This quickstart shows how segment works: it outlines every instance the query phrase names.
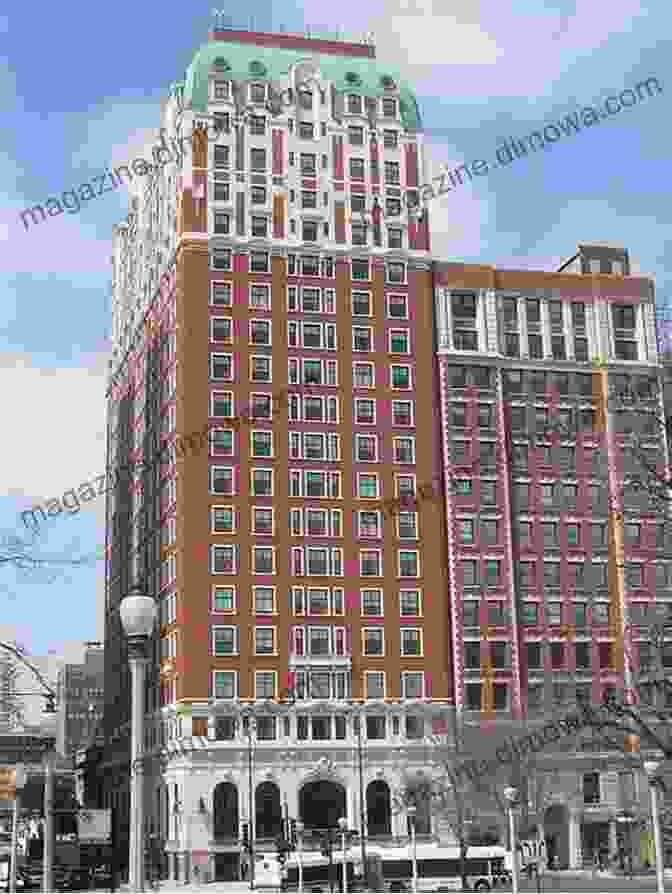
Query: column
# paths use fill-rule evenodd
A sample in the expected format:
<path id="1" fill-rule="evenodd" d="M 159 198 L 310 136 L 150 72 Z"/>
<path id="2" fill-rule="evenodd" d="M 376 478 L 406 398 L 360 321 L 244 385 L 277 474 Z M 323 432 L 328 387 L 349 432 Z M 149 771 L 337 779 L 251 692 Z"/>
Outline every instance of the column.
<path id="1" fill-rule="evenodd" d="M 541 332 L 542 336 L 543 355 L 544 359 L 548 359 L 552 357 L 550 323 L 550 317 L 547 299 L 541 297 L 540 302 Z"/>
<path id="2" fill-rule="evenodd" d="M 618 848 L 617 829 L 617 825 L 615 820 L 609 820 L 609 852 L 610 858 L 612 854 L 617 852 Z"/>
<path id="3" fill-rule="evenodd" d="M 570 808 L 569 819 L 569 851 L 570 869 L 577 869 L 582 868 L 581 837 L 581 812 L 574 808 Z"/>

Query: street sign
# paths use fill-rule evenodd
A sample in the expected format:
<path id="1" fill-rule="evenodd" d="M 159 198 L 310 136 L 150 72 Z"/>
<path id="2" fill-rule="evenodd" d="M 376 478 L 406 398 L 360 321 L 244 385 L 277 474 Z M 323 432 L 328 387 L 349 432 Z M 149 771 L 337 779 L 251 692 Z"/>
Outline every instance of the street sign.
<path id="1" fill-rule="evenodd" d="M 0 767 L 0 800 L 12 801 L 16 799 L 16 767 Z"/>

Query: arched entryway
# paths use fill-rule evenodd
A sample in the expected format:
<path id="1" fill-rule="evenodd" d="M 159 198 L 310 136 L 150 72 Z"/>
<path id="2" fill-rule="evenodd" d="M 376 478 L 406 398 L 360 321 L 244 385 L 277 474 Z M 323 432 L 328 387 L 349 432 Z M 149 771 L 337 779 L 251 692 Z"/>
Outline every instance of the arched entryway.
<path id="1" fill-rule="evenodd" d="M 238 805 L 238 793 L 237 788 L 232 782 L 222 782 L 217 785 L 213 792 L 213 831 L 215 839 L 228 838 L 237 839 L 239 834 Z"/>
<path id="2" fill-rule="evenodd" d="M 391 798 L 389 786 L 385 781 L 379 780 L 370 783 L 366 791 L 367 823 L 368 833 L 370 837 L 391 835 Z"/>
<path id="3" fill-rule="evenodd" d="M 282 813 L 279 787 L 273 782 L 267 781 L 257 786 L 255 794 L 255 831 L 257 839 L 262 838 L 274 838 L 282 833 Z"/>
<path id="4" fill-rule="evenodd" d="M 344 787 L 338 783 L 327 780 L 319 780 L 305 784 L 299 792 L 299 810 L 301 819 L 307 829 L 320 829 L 337 827 L 339 818 L 347 816 L 346 807 L 346 793 Z"/>
<path id="5" fill-rule="evenodd" d="M 569 815 L 567 807 L 562 804 L 554 804 L 547 808 L 544 815 L 544 832 L 546 847 L 546 854 L 549 865 L 559 869 L 568 869 L 570 865 L 569 842 Z"/>

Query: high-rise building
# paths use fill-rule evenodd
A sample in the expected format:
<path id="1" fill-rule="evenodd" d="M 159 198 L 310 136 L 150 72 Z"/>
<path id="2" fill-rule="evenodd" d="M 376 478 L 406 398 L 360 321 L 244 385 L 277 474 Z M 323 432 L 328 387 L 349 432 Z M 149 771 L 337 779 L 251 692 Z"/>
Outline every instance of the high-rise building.
<path id="1" fill-rule="evenodd" d="M 630 275 L 627 251 L 606 246 L 581 245 L 577 254 L 556 273 L 499 270 L 492 267 L 445 263 L 436 264 L 435 284 L 451 606 L 451 627 L 455 704 L 460 719 L 478 725 L 485 721 L 533 721 L 565 713 L 582 694 L 597 705 L 609 689 L 631 689 L 639 669 L 646 670 L 652 658 L 647 628 L 656 601 L 666 603 L 672 594 L 672 534 L 659 500 L 646 484 L 645 465 L 663 472 L 668 466 L 652 280 Z M 623 806 L 614 793 L 622 755 L 610 753 L 598 768 L 585 760 L 556 762 L 568 771 L 543 827 L 554 840 L 560 864 L 578 866 L 583 854 L 616 842 L 616 817 Z M 593 794 L 586 801 L 585 776 L 590 775 Z"/>
<path id="2" fill-rule="evenodd" d="M 106 666 L 107 804 L 128 813 L 129 677 L 118 606 L 137 582 L 160 603 L 160 626 L 153 643 L 147 687 L 147 790 L 149 826 L 166 838 L 172 875 L 188 878 L 190 852 L 205 854 L 217 878 L 237 878 L 244 834 L 271 847 L 285 816 L 301 818 L 308 830 L 336 825 L 341 815 L 356 829 L 365 814 L 370 838 L 403 833 L 406 817 L 392 813 L 392 793 L 407 776 L 426 767 L 425 737 L 451 701 L 448 592 L 441 479 L 439 412 L 427 213 L 416 213 L 423 160 L 418 104 L 408 84 L 376 61 L 373 44 L 217 29 L 198 52 L 165 106 L 161 147 L 128 223 L 117 228 L 114 256 L 114 348 L 108 408 L 109 467 L 123 467 L 107 502 Z M 429 805 L 418 811 L 418 834 L 431 834 Z M 209 432 L 203 451 L 175 441 Z M 251 789 L 246 762 L 253 759 Z"/>
<path id="3" fill-rule="evenodd" d="M 104 680 L 104 647 L 100 642 L 89 641 L 84 644 L 83 663 L 67 663 L 59 670 L 57 688 L 58 697 L 56 739 L 56 749 L 62 755 L 73 756 L 77 749 L 85 745 L 95 736 L 97 727 L 103 718 Z"/>

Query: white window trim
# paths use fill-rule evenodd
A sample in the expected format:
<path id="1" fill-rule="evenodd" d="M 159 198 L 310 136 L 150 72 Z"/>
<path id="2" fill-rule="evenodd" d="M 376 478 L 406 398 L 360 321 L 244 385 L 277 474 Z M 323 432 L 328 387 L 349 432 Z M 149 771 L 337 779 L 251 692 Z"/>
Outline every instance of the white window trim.
<path id="1" fill-rule="evenodd" d="M 384 617 L 384 595 L 383 588 L 371 587 L 365 587 L 360 589 L 360 613 L 362 618 L 373 617 Z M 379 593 L 380 597 L 380 606 L 381 610 L 379 614 L 375 614 L 373 615 L 365 613 L 364 608 L 364 593 L 369 591 L 375 591 Z"/>
<path id="2" fill-rule="evenodd" d="M 222 535 L 237 534 L 237 515 L 235 507 L 230 505 L 215 505 L 210 506 L 211 525 L 211 529 L 210 533 L 213 535 Z M 226 531 L 219 531 L 215 530 L 215 514 L 216 510 L 231 510 L 233 517 L 233 529 Z"/>
<path id="3" fill-rule="evenodd" d="M 365 433 L 355 432 L 355 463 L 375 463 L 379 462 L 379 444 L 377 435 L 369 433 Z M 361 439 L 373 439 L 375 447 L 374 454 L 374 459 L 370 460 L 364 460 L 359 458 L 359 444 Z"/>
<path id="4" fill-rule="evenodd" d="M 270 283 L 260 282 L 249 282 L 248 303 L 248 309 L 263 312 L 272 312 L 272 292 Z M 255 288 L 263 288 L 268 296 L 268 306 L 261 307 L 252 304 L 252 290 Z M 258 216 L 267 217 L 264 214 L 254 216 Z"/>
<path id="5" fill-rule="evenodd" d="M 326 544 L 325 546 L 306 546 L 304 556 L 306 576 L 309 577 L 328 577 L 332 576 L 332 571 L 331 550 Z M 309 570 L 310 561 L 309 556 L 315 552 L 322 552 L 326 554 L 326 571 L 325 575 L 313 573 Z"/>
<path id="6" fill-rule="evenodd" d="M 239 656 L 240 649 L 239 636 L 239 630 L 238 625 L 233 625 L 217 624 L 211 626 L 211 657 L 222 657 Z M 231 629 L 235 631 L 234 640 L 234 650 L 230 653 L 217 654 L 215 646 L 216 640 L 216 632 L 219 630 L 224 630 L 226 629 Z"/>
<path id="7" fill-rule="evenodd" d="M 253 615 L 261 617 L 269 617 L 278 615 L 277 604 L 277 589 L 275 585 L 270 586 L 266 585 L 254 585 L 252 589 L 253 605 Z M 262 590 L 272 590 L 272 612 L 257 612 L 256 607 L 256 591 L 261 589 Z"/>
<path id="8" fill-rule="evenodd" d="M 400 587 L 399 603 L 400 611 L 400 617 L 423 617 L 422 604 L 422 590 L 419 588 Z M 415 615 L 404 615 L 402 612 L 402 604 L 401 593 L 404 592 L 415 592 L 418 597 L 418 613 Z"/>
<path id="9" fill-rule="evenodd" d="M 236 479 L 234 467 L 216 465 L 218 466 L 210 466 L 210 495 L 218 497 L 227 497 L 236 495 L 236 489 L 235 485 Z M 215 472 L 224 470 L 231 473 L 232 493 L 228 495 L 215 492 L 214 488 Z"/>
<path id="10" fill-rule="evenodd" d="M 234 458 L 236 451 L 236 433 L 235 429 L 224 427 L 210 429 L 209 446 L 209 455 L 213 457 L 227 457 Z M 214 453 L 214 444 L 215 440 L 214 436 L 215 432 L 229 432 L 232 436 L 232 450 L 230 454 L 218 453 Z"/>
<path id="11" fill-rule="evenodd" d="M 211 611 L 213 614 L 224 615 L 232 615 L 237 613 L 237 589 L 235 585 L 213 585 L 211 591 Z M 216 592 L 222 589 L 227 589 L 233 592 L 233 608 L 229 610 L 216 609 Z"/>
<path id="12" fill-rule="evenodd" d="M 260 319 L 256 318 L 250 318 L 248 322 L 248 343 L 252 348 L 265 347 L 272 347 L 272 327 L 271 320 L 262 318 Z M 262 343 L 254 342 L 252 339 L 253 324 L 257 323 L 263 324 L 268 328 L 269 338 L 269 342 Z"/>
<path id="13" fill-rule="evenodd" d="M 261 460 L 275 458 L 274 447 L 274 439 L 272 430 L 264 429 L 250 429 L 250 457 L 254 460 L 259 459 Z M 270 455 L 264 456 L 257 456 L 254 452 L 254 435 L 259 435 L 270 436 L 271 444 L 271 451 Z"/>
<path id="14" fill-rule="evenodd" d="M 302 286 L 299 291 L 297 306 L 301 313 L 323 313 L 323 309 L 324 303 L 322 291 L 321 287 L 307 286 Z M 304 292 L 307 288 L 318 292 L 319 307 L 318 311 L 304 309 Z"/>
<path id="15" fill-rule="evenodd" d="M 400 465 L 416 465 L 416 440 L 415 435 L 410 434 L 408 435 L 399 435 L 393 437 L 393 449 L 394 463 Z M 412 459 L 408 462 L 402 462 L 396 458 L 397 452 L 396 446 L 397 442 L 403 440 L 410 440 L 412 443 Z"/>
<path id="16" fill-rule="evenodd" d="M 274 507 L 264 506 L 253 506 L 251 509 L 251 533 L 255 536 L 274 536 L 276 531 L 275 520 L 275 511 Z M 272 530 L 270 533 L 266 532 L 259 532 L 254 529 L 255 521 L 255 511 L 260 510 L 266 512 L 270 511 L 272 520 Z"/>
<path id="17" fill-rule="evenodd" d="M 352 329 L 352 350 L 355 355 L 364 355 L 372 353 L 375 348 L 373 330 L 373 326 L 358 325 L 353 322 Z M 366 351 L 360 351 L 355 346 L 355 330 L 362 329 L 368 330 L 369 336 L 369 342 L 370 348 Z"/>
<path id="18" fill-rule="evenodd" d="M 418 627 L 402 626 L 400 632 L 400 656 L 406 658 L 424 658 L 424 644 L 423 629 Z M 420 649 L 419 654 L 407 654 L 404 650 L 404 632 L 413 631 L 419 633 L 419 637 Z"/>
<path id="19" fill-rule="evenodd" d="M 351 291 L 351 302 L 352 308 L 353 326 L 358 325 L 355 321 L 361 319 L 370 319 L 374 316 L 373 311 L 373 292 L 369 289 L 359 289 L 353 288 Z M 365 315 L 361 314 L 355 314 L 354 307 L 355 304 L 354 299 L 354 292 L 365 294 L 368 296 L 369 313 Z"/>
<path id="20" fill-rule="evenodd" d="M 367 627 L 363 627 L 361 631 L 361 653 L 363 657 L 378 658 L 385 658 L 385 629 L 383 625 L 377 625 L 379 626 Z M 369 630 L 374 630 L 382 634 L 381 643 L 382 641 L 382 651 L 377 654 L 373 654 L 367 653 L 365 648 L 366 644 L 366 635 Z"/>
<path id="21" fill-rule="evenodd" d="M 276 552 L 276 547 L 272 545 L 258 544 L 251 547 L 252 552 L 251 563 L 251 571 L 252 575 L 264 576 L 267 575 L 274 575 L 277 573 Z M 255 551 L 256 549 L 272 550 L 272 572 L 257 572 L 255 569 Z"/>
<path id="22" fill-rule="evenodd" d="M 421 570 L 420 553 L 419 549 L 414 549 L 398 549 L 397 553 L 398 573 L 399 580 L 410 580 L 419 579 L 422 575 Z M 408 577 L 402 577 L 400 572 L 401 558 L 401 552 L 416 553 L 416 564 L 417 572 L 416 576 L 412 578 Z"/>
<path id="23" fill-rule="evenodd" d="M 249 491 L 249 495 L 254 498 L 269 499 L 275 495 L 274 490 L 274 478 L 273 469 L 269 469 L 264 467 L 250 467 Z M 254 493 L 254 472 L 269 472 L 271 477 L 271 493 L 267 495 L 258 495 Z"/>
<path id="24" fill-rule="evenodd" d="M 388 332 L 388 353 L 401 356 L 409 356 L 411 353 L 411 344 L 410 329 L 390 328 Z M 406 334 L 407 348 L 406 352 L 392 351 L 392 339 L 394 334 Z"/>
<path id="25" fill-rule="evenodd" d="M 255 422 L 272 421 L 273 415 L 273 394 L 266 392 L 250 392 L 249 403 L 249 418 Z M 268 401 L 269 409 L 269 416 L 258 416 L 252 413 L 257 398 L 263 398 Z"/>
<path id="26" fill-rule="evenodd" d="M 380 480 L 377 472 L 370 473 L 370 472 L 362 473 L 364 472 L 357 472 L 357 499 L 366 500 L 376 500 L 380 499 Z M 376 484 L 376 495 L 372 497 L 361 496 L 360 482 L 362 477 L 374 477 Z"/>
<path id="27" fill-rule="evenodd" d="M 385 266 L 385 284 L 394 287 L 398 287 L 408 285 L 408 264 L 405 262 L 400 262 L 394 261 L 391 263 L 401 263 L 403 267 L 403 278 L 401 282 L 393 281 L 388 277 L 389 269 L 389 261 Z M 396 184 L 389 184 L 397 189 L 403 189 L 403 183 Z M 402 203 L 402 214 L 403 212 L 403 201 Z"/>
<path id="28" fill-rule="evenodd" d="M 311 614 L 310 609 L 311 593 L 317 592 L 322 593 L 326 591 L 327 595 L 327 610 L 326 615 L 331 616 L 333 613 L 333 601 L 331 589 L 327 585 L 323 586 L 310 586 L 305 588 L 305 609 L 304 616 L 310 620 L 326 616 L 322 613 Z"/>
<path id="29" fill-rule="evenodd" d="M 232 268 L 233 250 L 226 248 L 212 248 L 210 255 L 210 270 L 211 270 L 217 273 L 232 272 Z M 224 253 L 228 252 L 229 260 L 229 267 L 227 271 L 214 265 L 215 256 L 224 254 Z"/>
<path id="30" fill-rule="evenodd" d="M 277 657 L 278 653 L 277 649 L 278 647 L 277 627 L 274 625 L 254 625 L 254 653 L 255 657 Z M 266 653 L 259 653 L 257 650 L 257 630 L 273 630 L 273 651 Z"/>
<path id="31" fill-rule="evenodd" d="M 233 354 L 229 353 L 212 352 L 210 355 L 210 380 L 214 382 L 233 382 L 235 379 L 235 370 Z M 214 376 L 214 367 L 216 359 L 227 358 L 230 362 L 230 376 L 227 378 L 219 378 Z"/>
<path id="32" fill-rule="evenodd" d="M 382 549 L 378 548 L 364 548 L 359 550 L 359 565 L 360 571 L 359 576 L 361 577 L 372 578 L 383 577 L 383 571 L 384 571 L 382 559 Z M 378 563 L 379 571 L 379 575 L 363 575 L 363 569 L 364 553 L 377 553 L 379 559 Z"/>
<path id="33" fill-rule="evenodd" d="M 217 316 L 213 316 L 209 318 L 210 328 L 209 341 L 217 345 L 224 344 L 233 344 L 233 321 L 231 317 Z M 225 340 L 223 339 L 214 339 L 214 329 L 216 321 L 227 321 L 229 326 L 229 338 Z"/>
<path id="34" fill-rule="evenodd" d="M 377 423 L 377 402 L 375 398 L 358 398 L 354 398 L 355 404 L 354 408 L 353 421 L 355 425 L 368 425 L 375 426 Z M 361 422 L 357 420 L 357 401 L 369 401 L 373 403 L 373 422 Z"/>
<path id="35" fill-rule="evenodd" d="M 386 680 L 386 675 L 385 671 L 376 671 L 378 670 L 370 671 L 368 670 L 364 672 L 365 681 L 364 679 L 364 688 L 365 698 L 369 700 L 369 696 L 368 677 L 371 675 L 382 676 L 383 688 L 383 694 L 382 698 L 384 699 L 387 697 Z"/>
<path id="36" fill-rule="evenodd" d="M 277 677 L 277 671 L 273 670 L 255 670 L 255 700 L 266 700 L 267 696 L 257 696 L 257 678 L 261 675 L 273 674 L 273 694 L 270 698 L 276 699 L 278 694 Z"/>
<path id="37" fill-rule="evenodd" d="M 401 473 L 395 474 L 395 497 L 400 499 L 399 480 L 401 478 L 411 478 L 413 481 L 413 496 L 417 498 L 417 477 L 415 473 L 409 473 Z"/>
<path id="38" fill-rule="evenodd" d="M 213 700 L 230 701 L 222 696 L 218 698 L 216 694 L 217 690 L 216 682 L 218 674 L 233 674 L 234 684 L 234 694 L 230 700 L 234 700 L 239 697 L 239 675 L 237 670 L 221 669 L 212 670 L 212 686 Z"/>
<path id="39" fill-rule="evenodd" d="M 329 509 L 317 506 L 306 506 L 298 511 L 301 512 L 302 528 L 303 536 L 318 537 L 323 537 L 327 538 L 331 536 L 330 517 Z M 325 526 L 325 533 L 320 535 L 312 533 L 308 534 L 307 516 L 309 511 L 312 512 L 318 512 L 323 515 L 326 523 Z"/>
<path id="40" fill-rule="evenodd" d="M 213 575 L 223 575 L 230 576 L 238 573 L 238 550 L 236 544 L 212 544 L 210 548 L 210 573 Z M 214 570 L 215 562 L 215 556 L 218 550 L 223 550 L 226 549 L 231 549 L 233 552 L 233 566 L 231 572 L 219 572 Z"/>
<path id="41" fill-rule="evenodd" d="M 396 529 L 397 539 L 407 542 L 414 543 L 419 540 L 418 515 L 417 510 L 405 509 L 400 508 L 399 513 L 395 513 L 396 517 Z M 402 537 L 400 533 L 400 515 L 402 511 L 414 515 L 415 519 L 415 537 Z"/>
<path id="42" fill-rule="evenodd" d="M 251 384 L 256 385 L 267 385 L 272 384 L 273 371 L 272 370 L 272 355 L 261 355 L 251 354 L 249 358 L 249 379 Z M 269 371 L 269 380 L 262 382 L 253 379 L 253 360 L 263 359 L 268 361 Z"/>
<path id="43" fill-rule="evenodd" d="M 361 510 L 357 509 L 357 538 L 369 537 L 370 539 L 382 539 L 383 532 L 383 528 L 380 510 L 370 509 L 365 509 Z M 361 515 L 364 512 L 372 512 L 376 514 L 377 518 L 377 527 L 378 533 L 374 538 L 370 538 L 370 535 L 366 535 L 362 534 Z"/>
<path id="44" fill-rule="evenodd" d="M 210 306 L 217 308 L 231 308 L 233 305 L 233 282 L 226 280 L 212 280 L 210 286 Z M 215 286 L 228 286 L 231 300 L 229 304 L 218 304 L 214 302 Z"/>
<path id="45" fill-rule="evenodd" d="M 386 319 L 391 320 L 400 321 L 409 319 L 408 310 L 409 301 L 408 300 L 408 295 L 404 293 L 399 293 L 389 292 L 386 296 Z M 405 300 L 405 314 L 403 317 L 391 316 L 389 311 L 390 307 L 390 299 L 393 297 L 403 297 Z"/>
<path id="46" fill-rule="evenodd" d="M 376 385 L 376 375 L 375 364 L 368 361 L 353 361 L 352 379 L 353 383 L 353 389 L 375 389 Z M 358 365 L 365 365 L 372 371 L 372 375 L 371 379 L 372 383 L 371 385 L 362 385 L 357 383 L 355 372 L 355 367 Z"/>
<path id="47" fill-rule="evenodd" d="M 306 592 L 306 587 L 291 586 L 291 597 L 292 601 L 291 605 L 292 615 L 295 617 L 306 617 L 307 614 L 306 609 L 307 605 Z M 296 602 L 296 594 L 301 593 L 301 601 L 303 610 L 300 612 L 295 612 Z"/>
<path id="48" fill-rule="evenodd" d="M 401 698 L 412 700 L 419 699 L 424 699 L 426 696 L 426 680 L 424 671 L 401 671 Z M 416 676 L 420 675 L 422 683 L 421 688 L 421 694 L 418 696 L 410 696 L 406 695 L 406 687 L 405 683 L 408 676 Z"/>
<path id="49" fill-rule="evenodd" d="M 389 385 L 390 389 L 396 392 L 405 393 L 413 390 L 414 386 L 413 381 L 413 368 L 411 364 L 394 363 L 389 366 L 390 372 L 390 376 Z M 409 374 L 409 384 L 407 388 L 396 387 L 393 383 L 393 371 L 394 367 L 399 367 L 408 370 Z"/>
<path id="50" fill-rule="evenodd" d="M 211 418 L 220 419 L 230 419 L 235 418 L 235 395 L 233 391 L 230 391 L 213 389 L 210 393 L 210 412 L 209 414 Z M 230 398 L 230 415 L 226 416 L 215 416 L 214 411 L 214 405 L 216 397 L 219 397 L 223 395 Z"/>

